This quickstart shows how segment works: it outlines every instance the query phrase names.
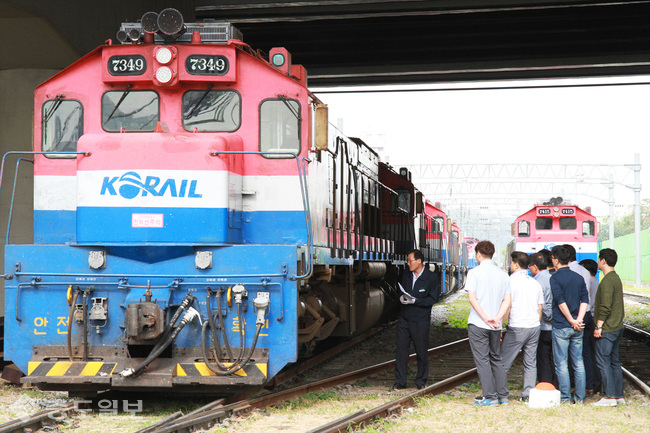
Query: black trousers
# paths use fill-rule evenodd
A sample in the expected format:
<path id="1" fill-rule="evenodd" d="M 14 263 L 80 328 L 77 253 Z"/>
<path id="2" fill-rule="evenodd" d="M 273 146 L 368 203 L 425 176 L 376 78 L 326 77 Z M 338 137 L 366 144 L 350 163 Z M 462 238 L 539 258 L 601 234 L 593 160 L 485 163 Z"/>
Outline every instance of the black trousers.
<path id="1" fill-rule="evenodd" d="M 552 347 L 552 331 L 550 330 L 546 331 L 542 330 L 539 338 L 537 352 L 537 374 L 539 382 L 547 382 L 553 384 L 558 390 L 559 384 L 557 375 L 555 371 L 555 366 Z"/>
<path id="2" fill-rule="evenodd" d="M 588 310 L 584 317 L 585 326 L 583 336 L 583 361 L 585 370 L 586 382 L 586 389 L 595 391 L 599 391 L 601 387 L 601 374 L 595 363 L 595 338 L 593 335 L 595 328 L 595 323 L 592 314 Z"/>
<path id="3" fill-rule="evenodd" d="M 415 380 L 415 386 L 422 386 L 426 385 L 429 373 L 429 366 L 428 353 L 430 325 L 429 321 L 409 321 L 400 317 L 397 324 L 397 344 L 396 355 L 395 384 L 402 386 L 406 386 L 407 380 L 407 364 L 410 353 L 410 344 L 412 341 L 417 355 L 417 372 Z"/>

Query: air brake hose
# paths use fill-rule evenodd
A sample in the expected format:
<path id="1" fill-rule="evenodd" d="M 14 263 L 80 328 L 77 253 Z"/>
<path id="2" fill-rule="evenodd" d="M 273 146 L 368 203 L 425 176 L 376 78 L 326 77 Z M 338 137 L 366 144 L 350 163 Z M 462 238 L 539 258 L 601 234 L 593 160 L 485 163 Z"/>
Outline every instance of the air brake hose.
<path id="1" fill-rule="evenodd" d="M 213 339 L 213 343 L 215 355 L 219 368 L 231 371 L 232 367 L 227 367 L 219 362 L 220 361 L 220 357 L 219 353 L 221 349 L 218 337 L 215 331 L 215 323 L 214 316 L 218 315 L 220 320 L 219 325 L 221 329 L 228 354 L 229 360 L 235 365 L 240 364 L 244 357 L 245 351 L 245 344 L 243 326 L 243 320 L 240 319 L 241 323 L 242 332 L 240 332 L 240 349 L 236 359 L 235 360 L 230 349 L 223 319 L 220 308 L 220 302 L 218 302 L 218 312 L 214 315 L 208 315 L 208 322 L 211 328 Z M 204 358 L 207 353 L 207 346 L 205 342 L 205 334 L 204 329 L 208 329 L 204 326 L 202 330 L 202 344 L 206 349 L 204 349 Z M 241 303 L 237 304 L 238 317 L 241 317 Z M 208 312 L 212 311 L 211 310 L 209 302 L 208 303 Z"/>
<path id="2" fill-rule="evenodd" d="M 89 288 L 83 291 L 83 339 L 83 361 L 88 361 L 88 310 L 87 299 Z"/>
<path id="3" fill-rule="evenodd" d="M 214 318 L 210 321 L 204 322 L 201 333 L 201 346 L 206 366 L 217 375 L 224 376 L 232 374 L 243 368 L 250 360 L 254 352 L 261 330 L 264 325 L 264 319 L 266 310 L 269 304 L 269 299 L 259 295 L 253 303 L 257 311 L 256 329 L 254 339 L 250 348 L 248 355 L 244 356 L 246 348 L 242 342 L 239 359 L 228 367 L 219 362 L 218 355 L 215 354 L 216 362 L 216 368 L 209 362 L 209 358 L 207 352 L 206 334 L 207 326 L 213 326 Z M 238 302 L 238 312 L 241 322 L 240 342 L 244 332 L 243 323 L 243 319 L 241 315 L 241 304 Z M 220 350 L 218 339 L 214 343 L 216 351 Z"/>
<path id="4" fill-rule="evenodd" d="M 216 332 L 218 328 L 222 333 L 227 354 L 230 360 L 233 360 L 232 352 L 231 349 L 226 332 L 225 325 L 221 311 L 221 295 L 223 292 L 221 288 L 216 291 L 217 297 L 217 315 L 219 319 L 219 328 L 216 327 L 214 317 L 211 313 L 211 294 L 209 290 L 206 299 L 206 303 L 208 314 L 208 319 L 212 331 L 212 335 L 214 343 L 217 348 L 215 356 L 219 359 L 219 340 Z"/>
<path id="5" fill-rule="evenodd" d="M 161 336 L 157 345 L 152 350 L 152 352 L 156 350 L 158 345 L 162 342 L 166 340 L 179 318 L 187 308 L 195 302 L 196 298 L 192 293 L 188 293 L 183 299 L 179 307 L 166 326 Z"/>
<path id="6" fill-rule="evenodd" d="M 209 361 L 207 350 L 206 338 L 205 340 L 207 326 L 209 326 L 209 322 L 205 321 L 203 325 L 201 336 L 201 345 L 203 353 L 205 365 L 214 373 L 219 376 L 225 376 L 234 374 L 245 366 L 250 360 L 254 352 L 262 326 L 261 324 L 257 324 L 254 339 L 249 352 L 247 356 L 228 367 L 217 361 L 216 363 L 217 367 L 215 368 Z M 245 348 L 242 347 L 241 353 L 245 352 Z"/>
<path id="7" fill-rule="evenodd" d="M 228 358 L 235 364 L 240 363 L 244 356 L 245 350 L 245 345 L 243 327 L 243 322 L 241 312 L 241 302 L 237 302 L 237 313 L 240 320 L 240 326 L 242 330 L 240 333 L 240 350 L 236 360 L 233 356 L 226 331 L 225 321 L 224 320 L 221 307 L 221 295 L 223 292 L 220 287 L 217 292 L 217 315 L 219 319 L 219 326 L 223 336 Z M 210 314 L 211 310 L 211 305 L 208 299 L 208 316 L 212 330 L 215 349 L 217 353 L 219 350 L 219 341 L 215 334 L 216 327 L 213 315 Z"/>

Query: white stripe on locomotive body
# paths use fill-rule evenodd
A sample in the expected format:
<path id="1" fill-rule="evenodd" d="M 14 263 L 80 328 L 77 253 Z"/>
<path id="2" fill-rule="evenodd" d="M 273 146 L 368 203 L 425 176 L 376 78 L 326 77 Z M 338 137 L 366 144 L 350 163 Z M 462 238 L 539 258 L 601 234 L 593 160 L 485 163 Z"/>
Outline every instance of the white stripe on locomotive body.
<path id="1" fill-rule="evenodd" d="M 246 211 L 304 211 L 299 178 L 295 176 L 243 176 L 223 171 L 180 171 L 158 170 L 137 170 L 143 180 L 148 176 L 155 176 L 164 180 L 175 179 L 175 191 L 173 195 L 170 187 L 166 188 L 162 196 L 144 195 L 140 193 L 135 197 L 130 199 L 122 197 L 119 193 L 119 179 L 127 170 L 109 171 L 80 171 L 77 176 L 35 176 L 34 210 L 76 210 L 77 206 L 112 207 L 130 207 L 227 208 Z M 241 203 L 235 199 L 239 191 L 243 191 L 243 199 Z M 190 195 L 191 181 L 196 181 L 192 190 Z M 182 180 L 188 180 L 182 190 Z M 155 187 L 160 192 L 162 182 Z M 77 181 L 79 181 L 79 191 L 77 192 Z M 223 193 L 229 190 L 228 197 Z M 227 183 L 231 187 L 226 189 Z"/>
<path id="2" fill-rule="evenodd" d="M 76 210 L 77 204 L 76 200 L 77 176 L 62 176 L 40 175 L 34 177 L 34 210 L 55 210 L 72 211 Z"/>
<path id="3" fill-rule="evenodd" d="M 598 244 L 595 238 L 593 240 L 581 242 L 546 242 L 542 241 L 536 242 L 525 242 L 518 239 L 515 243 L 515 250 L 524 252 L 528 254 L 534 253 L 542 249 L 546 249 L 550 250 L 557 245 L 569 244 L 575 247 L 577 253 L 592 253 L 596 254 L 598 251 Z"/>
<path id="4" fill-rule="evenodd" d="M 304 207 L 302 199 L 300 180 L 298 176 L 243 176 L 243 184 L 242 188 L 243 202 L 243 212 L 256 211 L 303 211 Z"/>
<path id="5" fill-rule="evenodd" d="M 181 208 L 228 208 L 228 197 L 224 191 L 228 191 L 229 175 L 227 171 L 152 170 L 145 169 L 143 170 L 113 170 L 79 171 L 77 175 L 78 179 L 77 202 L 78 207 L 158 207 Z"/>

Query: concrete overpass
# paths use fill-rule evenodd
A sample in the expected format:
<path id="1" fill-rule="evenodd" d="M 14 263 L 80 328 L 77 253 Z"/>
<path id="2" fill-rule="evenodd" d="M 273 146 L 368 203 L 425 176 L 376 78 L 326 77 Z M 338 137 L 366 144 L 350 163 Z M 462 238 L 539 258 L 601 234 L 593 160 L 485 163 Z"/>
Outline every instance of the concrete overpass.
<path id="1" fill-rule="evenodd" d="M 137 21 L 146 10 L 158 11 L 171 5 L 179 9 L 188 21 L 211 19 L 233 22 L 244 34 L 244 40 L 253 47 L 267 51 L 274 46 L 284 46 L 292 52 L 293 60 L 308 68 L 311 86 L 394 83 L 644 74 L 650 72 L 650 0 L 625 1 L 543 0 L 298 0 L 288 1 L 260 0 L 194 0 L 166 1 L 144 0 L 93 2 L 74 0 L 0 0 L 0 70 L 25 69 L 35 70 L 60 69 L 115 35 L 119 24 L 125 21 Z"/>

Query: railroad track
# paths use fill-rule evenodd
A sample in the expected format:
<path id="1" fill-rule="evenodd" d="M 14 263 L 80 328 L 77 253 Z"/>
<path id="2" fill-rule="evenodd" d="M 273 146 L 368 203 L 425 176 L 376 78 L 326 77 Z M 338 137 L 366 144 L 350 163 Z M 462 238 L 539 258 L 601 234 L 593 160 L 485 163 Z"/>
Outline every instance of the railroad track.
<path id="1" fill-rule="evenodd" d="M 650 304 L 650 297 L 634 294 L 628 293 L 624 293 L 624 298 L 645 304 Z"/>
<path id="2" fill-rule="evenodd" d="M 334 357 L 351 348 L 370 337 L 383 331 L 394 323 L 389 324 L 377 327 L 363 333 L 353 339 L 347 340 L 304 361 L 295 364 L 285 369 L 272 380 L 266 387 L 271 389 L 289 381 L 304 372 Z M 26 415 L 0 425 L 0 433 L 27 432 L 36 431 L 44 427 L 53 427 L 63 419 L 70 417 L 74 412 L 79 412 L 78 403 L 73 402 L 64 406 L 46 409 L 31 415 Z M 226 399 L 220 399 L 186 415 L 181 412 L 177 412 L 158 422 L 155 426 L 169 423 L 173 421 L 179 422 L 188 419 L 194 419 L 198 414 L 223 405 Z M 244 400 L 255 394 L 239 394 L 235 400 Z M 105 400 L 108 394 L 103 394 Z M 145 431 L 156 431 L 155 429 Z M 91 409 L 83 409 L 87 411 Z"/>
<path id="3" fill-rule="evenodd" d="M 0 425 L 0 433 L 27 432 L 34 432 L 44 427 L 52 427 L 59 423 L 59 421 L 68 417 L 68 414 L 79 409 L 74 403 L 70 403 L 65 406 L 42 410 L 37 413 L 12 420 L 6 423 Z"/>
<path id="4" fill-rule="evenodd" d="M 383 383 L 391 383 L 395 361 L 391 360 L 326 379 L 255 397 L 240 395 L 227 400 L 221 399 L 212 402 L 188 414 L 177 412 L 160 421 L 137 432 L 142 433 L 160 432 L 165 433 L 194 431 L 201 428 L 207 428 L 234 416 L 245 414 L 255 409 L 262 409 L 296 399 L 311 392 L 323 392 L 343 384 L 347 384 L 371 377 Z M 396 395 L 395 399 L 374 408 L 358 411 L 310 430 L 310 433 L 346 432 L 371 423 L 380 418 L 399 414 L 405 409 L 414 405 L 418 398 L 428 395 L 432 396 L 454 388 L 476 378 L 476 371 L 467 338 L 456 342 L 443 345 L 429 350 L 430 362 L 437 381 L 426 388 L 403 395 Z M 627 379 L 650 396 L 650 389 L 648 385 L 650 374 L 647 362 L 650 356 L 650 333 L 626 326 L 625 338 L 621 342 L 621 359 L 625 367 L 624 372 Z M 28 419 L 24 418 L 0 425 L 0 433 L 36 431 L 44 425 L 54 425 L 52 418 L 57 419 L 57 412 L 74 412 L 75 407 L 68 407 L 39 412 Z M 335 352 L 340 353 L 355 343 L 350 341 L 350 345 L 334 348 L 332 353 L 324 353 L 309 360 L 308 365 L 296 365 L 293 371 L 286 371 L 277 378 L 275 385 L 279 385 L 289 380 L 307 369 L 323 362 Z M 411 360 L 416 359 L 413 353 Z"/>
<path id="5" fill-rule="evenodd" d="M 620 356 L 621 362 L 624 367 L 624 374 L 627 379 L 648 395 L 650 395 L 650 358 L 650 333 L 645 331 L 625 324 L 625 330 L 620 343 Z"/>
<path id="6" fill-rule="evenodd" d="M 148 433 L 152 432 L 163 433 L 184 432 L 199 428 L 208 428 L 224 419 L 256 409 L 261 409 L 288 401 L 313 392 L 322 392 L 343 384 L 350 383 L 389 371 L 391 375 L 396 362 L 392 360 L 337 376 L 258 397 L 231 402 L 215 401 L 189 414 L 177 416 L 175 414 L 167 419 L 139 431 L 136 433 Z M 324 426 L 317 428 L 314 432 L 346 431 L 347 426 L 362 425 L 378 417 L 391 415 L 413 405 L 419 396 L 441 393 L 477 377 L 467 338 L 456 342 L 429 349 L 430 362 L 437 367 L 437 375 L 446 375 L 445 379 L 435 383 L 421 390 L 399 397 L 391 402 L 368 411 L 355 413 L 342 419 L 332 421 Z M 415 361 L 415 354 L 411 354 L 410 361 Z"/>

